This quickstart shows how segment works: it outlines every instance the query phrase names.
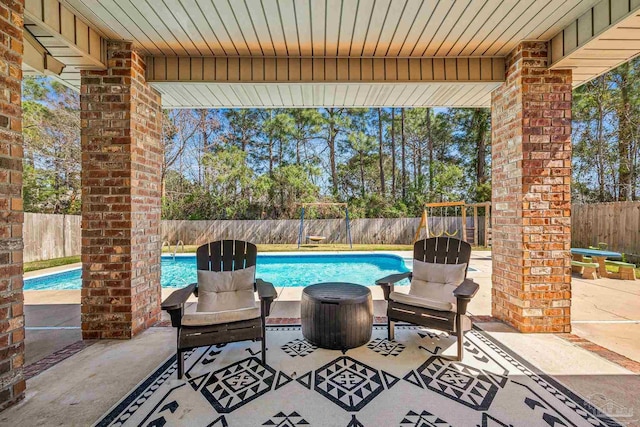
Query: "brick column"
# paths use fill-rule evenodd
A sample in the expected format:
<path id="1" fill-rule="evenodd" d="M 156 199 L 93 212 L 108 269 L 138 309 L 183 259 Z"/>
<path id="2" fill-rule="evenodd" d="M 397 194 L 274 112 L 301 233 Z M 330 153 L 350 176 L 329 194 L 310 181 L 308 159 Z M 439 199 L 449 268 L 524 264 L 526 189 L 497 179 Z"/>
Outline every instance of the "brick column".
<path id="1" fill-rule="evenodd" d="M 570 332 L 571 274 L 570 270 L 571 214 L 570 184 L 571 176 L 571 113 L 572 99 L 571 70 L 548 70 L 547 45 L 543 42 L 523 42 L 506 58 L 507 73 L 506 82 L 492 94 L 492 200 L 493 204 L 492 259 L 493 269 L 492 314 L 524 332 Z"/>
<path id="2" fill-rule="evenodd" d="M 107 51 L 108 69 L 104 71 L 83 71 L 81 79 L 82 208 L 82 255 L 83 269 L 82 292 L 82 331 L 84 339 L 130 338 L 158 321 L 160 312 L 160 253 L 161 168 L 163 155 L 160 138 L 162 117 L 160 95 L 146 84 L 144 60 L 131 48 L 131 43 L 109 41 Z"/>
<path id="3" fill-rule="evenodd" d="M 23 244 L 22 235 L 23 213 L 22 190 L 22 162 L 23 158 L 21 93 L 23 40 L 23 1 L 1 1 L 0 7 L 0 253 L 0 410 L 24 398 L 25 382 L 22 370 L 24 361 L 23 273 Z"/>

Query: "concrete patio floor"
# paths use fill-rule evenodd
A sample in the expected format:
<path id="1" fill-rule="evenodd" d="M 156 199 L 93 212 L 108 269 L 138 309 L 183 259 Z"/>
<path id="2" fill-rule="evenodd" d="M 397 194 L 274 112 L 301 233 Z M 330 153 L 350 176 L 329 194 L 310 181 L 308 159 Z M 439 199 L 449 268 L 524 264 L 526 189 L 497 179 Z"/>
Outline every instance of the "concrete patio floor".
<path id="1" fill-rule="evenodd" d="M 129 341 L 103 341 L 94 344 L 29 380 L 25 401 L 0 414 L 0 425 L 90 425 L 173 352 L 175 343 L 175 330 L 167 327 L 155 327 Z M 626 408 L 633 408 L 637 419 L 619 419 L 627 425 L 640 425 L 640 400 L 635 390 L 640 390 L 640 377 L 626 369 L 555 335 L 537 334 L 521 334 L 499 322 L 476 323 L 514 351 L 588 400 L 592 397 L 601 403 L 603 397 Z M 606 279 L 591 281 L 574 277 L 572 307 L 573 333 L 640 363 L 640 279 L 634 282 Z M 26 366 L 80 339 L 80 290 L 60 291 L 25 291 L 26 343 Z M 471 266 L 479 270 L 468 274 L 481 285 L 479 293 L 469 306 L 469 311 L 476 316 L 490 316 L 491 272 L 491 252 L 473 252 Z M 299 317 L 300 288 L 278 288 L 279 297 L 272 309 L 272 318 Z M 385 316 L 385 304 L 379 289 L 373 288 L 375 316 Z M 170 294 L 172 290 L 163 290 L 163 298 Z M 410 253 L 397 253 L 410 258 Z"/>

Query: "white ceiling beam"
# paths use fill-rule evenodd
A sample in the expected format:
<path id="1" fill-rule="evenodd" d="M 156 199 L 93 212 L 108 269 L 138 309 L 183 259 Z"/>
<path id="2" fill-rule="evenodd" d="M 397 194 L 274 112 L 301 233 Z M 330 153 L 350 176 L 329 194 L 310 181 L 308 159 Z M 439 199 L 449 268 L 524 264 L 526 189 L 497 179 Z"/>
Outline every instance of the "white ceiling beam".
<path id="1" fill-rule="evenodd" d="M 227 82 L 223 83 L 209 82 L 152 82 L 149 84 L 162 94 L 162 103 L 164 108 L 303 108 L 338 107 L 489 107 L 490 101 L 489 94 L 503 83 L 497 82 L 432 82 L 419 81 L 415 82 L 380 83 L 376 82 L 313 82 L 309 83 L 293 82 Z M 364 95 L 348 95 L 350 92 Z"/>
<path id="2" fill-rule="evenodd" d="M 50 55 L 44 47 L 27 31 L 24 31 L 23 67 L 28 71 L 41 73 L 41 74 L 58 76 L 63 72 L 65 65 Z"/>
<path id="3" fill-rule="evenodd" d="M 289 58 L 223 57 L 172 57 L 157 56 L 146 58 L 147 72 L 147 82 L 261 82 L 298 82 L 302 83 L 337 82 L 503 82 L 505 78 L 505 58 L 332 58 L 328 57 L 314 58 Z"/>
<path id="4" fill-rule="evenodd" d="M 632 59 L 640 53 L 640 0 L 601 0 L 589 10 L 568 25 L 551 39 L 549 57 L 552 69 L 572 69 L 574 77 L 574 88 Z"/>
<path id="5" fill-rule="evenodd" d="M 43 38 L 57 42 L 61 46 L 67 47 L 77 55 L 83 57 L 87 66 L 100 69 L 105 68 L 106 56 L 105 42 L 98 32 L 58 0 L 25 0 L 25 27 L 35 26 L 32 32 L 37 39 Z"/>

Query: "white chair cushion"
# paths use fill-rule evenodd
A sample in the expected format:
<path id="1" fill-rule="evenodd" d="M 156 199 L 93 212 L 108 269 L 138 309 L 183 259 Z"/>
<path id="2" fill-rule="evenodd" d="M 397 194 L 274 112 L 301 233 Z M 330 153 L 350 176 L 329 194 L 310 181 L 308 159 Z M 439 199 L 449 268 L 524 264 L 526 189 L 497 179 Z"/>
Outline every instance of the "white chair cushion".
<path id="1" fill-rule="evenodd" d="M 419 297 L 414 296 L 414 295 L 397 292 L 392 292 L 388 295 L 390 299 L 398 303 L 441 311 L 455 311 L 455 305 L 450 302 L 431 299 Z"/>
<path id="2" fill-rule="evenodd" d="M 199 326 L 210 325 L 233 322 L 258 318 L 261 314 L 260 308 L 256 302 L 253 290 L 241 290 L 233 292 L 213 292 L 199 291 L 198 303 L 195 313 L 184 314 L 182 318 L 182 324 L 188 326 Z"/>
<path id="3" fill-rule="evenodd" d="M 252 290 L 255 282 L 255 266 L 250 267 L 233 271 L 223 271 L 219 272 L 203 270 L 198 270 L 198 292 L 204 291 L 207 292 L 227 292 L 245 290 Z"/>
<path id="4" fill-rule="evenodd" d="M 255 300 L 255 295 L 253 290 L 241 290 L 243 291 L 227 292 L 199 292 L 196 312 L 213 312 L 234 310 L 258 307 Z"/>
<path id="5" fill-rule="evenodd" d="M 182 325 L 187 326 L 204 326 L 235 322 L 254 319 L 260 317 L 260 308 L 247 308 L 243 309 L 217 312 L 200 312 L 183 315 L 182 321 Z"/>
<path id="6" fill-rule="evenodd" d="M 431 300 L 425 298 L 415 297 L 415 296 L 398 292 L 390 292 L 389 298 L 393 301 L 398 303 L 440 311 L 449 311 L 456 312 L 456 305 L 454 304 Z M 469 331 L 472 327 L 472 323 L 469 317 L 463 314 L 461 318 L 462 322 L 462 331 Z M 454 323 L 454 334 L 456 331 L 456 327 L 457 323 Z"/>
<path id="7" fill-rule="evenodd" d="M 411 282 L 409 293 L 412 297 L 438 302 L 439 304 L 448 305 L 448 308 L 442 308 L 439 310 L 455 311 L 457 301 L 453 293 L 457 286 L 434 282 L 427 282 L 414 278 Z"/>
<path id="8" fill-rule="evenodd" d="M 467 264 L 466 263 L 458 264 L 450 264 L 428 263 L 417 260 L 413 260 L 413 278 L 426 282 L 441 283 L 456 286 L 460 285 L 464 281 Z"/>

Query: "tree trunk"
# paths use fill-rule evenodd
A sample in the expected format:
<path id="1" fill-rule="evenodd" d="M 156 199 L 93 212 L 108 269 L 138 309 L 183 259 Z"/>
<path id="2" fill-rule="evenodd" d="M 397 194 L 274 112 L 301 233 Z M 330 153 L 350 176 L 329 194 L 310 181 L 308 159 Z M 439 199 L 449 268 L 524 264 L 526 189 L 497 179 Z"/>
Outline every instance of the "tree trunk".
<path id="1" fill-rule="evenodd" d="M 433 151 L 434 151 L 432 135 L 431 118 L 431 108 L 426 108 L 427 115 L 426 119 L 427 133 L 427 139 L 428 161 L 429 187 L 429 191 L 430 197 L 433 192 L 433 181 L 434 177 L 433 162 Z"/>
<path id="2" fill-rule="evenodd" d="M 379 165 L 380 185 L 380 189 L 382 197 L 385 198 L 385 178 L 384 173 L 383 150 L 383 144 L 382 121 L 382 109 L 378 108 L 379 133 Z"/>
<path id="3" fill-rule="evenodd" d="M 245 130 L 246 130 L 244 126 L 243 126 L 242 130 L 241 139 L 241 150 L 244 152 L 246 152 L 247 144 L 247 138 Z"/>
<path id="4" fill-rule="evenodd" d="M 479 185 L 486 182 L 486 178 L 485 174 L 486 168 L 486 134 L 488 130 L 486 124 L 486 120 L 485 120 L 481 109 L 475 109 L 474 114 L 474 122 L 476 130 L 476 147 L 477 151 L 476 172 L 476 183 Z"/>
<path id="5" fill-rule="evenodd" d="M 366 196 L 365 183 L 364 164 L 364 160 L 362 151 L 360 152 L 359 153 L 359 160 L 361 184 L 361 197 L 364 199 Z"/>
<path id="6" fill-rule="evenodd" d="M 619 168 L 618 167 L 619 195 L 618 200 L 623 201 L 631 200 L 631 169 L 630 146 L 632 138 L 632 127 L 630 114 L 631 104 L 629 89 L 631 82 L 629 81 L 630 67 L 628 62 L 618 67 L 618 71 L 620 78 L 619 86 L 620 88 L 620 103 L 618 107 L 618 119 L 619 123 L 618 130 L 618 146 Z"/>
<path id="7" fill-rule="evenodd" d="M 401 108 L 401 183 L 402 187 L 401 189 L 402 199 L 405 200 L 406 198 L 406 144 L 404 128 L 405 112 L 404 108 Z"/>
<path id="8" fill-rule="evenodd" d="M 603 100 L 599 98 L 598 105 L 597 139 L 598 155 L 596 164 L 597 166 L 597 170 L 599 190 L 599 201 L 602 202 L 606 201 L 605 194 L 605 162 L 603 148 L 604 140 L 603 142 L 604 122 L 603 124 L 604 114 Z M 599 77 L 603 86 L 605 85 L 605 81 L 603 77 Z"/>
<path id="9" fill-rule="evenodd" d="M 391 189 L 392 198 L 395 202 L 396 194 L 396 159 L 395 136 L 395 108 L 391 108 L 391 143 L 392 165 L 392 191 Z"/>
<path id="10" fill-rule="evenodd" d="M 330 118 L 329 123 L 328 136 L 327 140 L 329 148 L 330 160 L 330 165 L 332 180 L 332 192 L 335 199 L 338 195 L 338 179 L 336 163 L 336 152 L 335 141 L 337 134 L 335 127 L 334 118 L 335 110 L 332 108 L 327 109 Z"/>
<path id="11" fill-rule="evenodd" d="M 204 117 L 202 110 L 200 112 L 200 121 L 202 145 L 201 149 L 202 151 L 202 159 L 207 151 L 205 122 Z M 206 186 L 206 166 L 203 164 L 201 172 L 202 172 L 201 182 Z"/>
<path id="12" fill-rule="evenodd" d="M 273 154 L 273 131 L 269 130 L 268 150 L 269 160 L 269 175 L 272 176 L 273 174 L 274 161 Z M 272 125 L 273 116 L 273 112 L 271 109 L 270 113 L 271 127 Z"/>
<path id="13" fill-rule="evenodd" d="M 300 165 L 301 161 L 300 148 L 300 141 L 298 138 L 296 141 L 296 165 Z"/>
<path id="14" fill-rule="evenodd" d="M 412 153 L 413 176 L 413 184 L 414 188 L 417 188 L 419 173 L 419 166 L 418 162 L 419 156 L 419 147 L 418 142 L 419 141 L 415 140 L 411 147 Z"/>

